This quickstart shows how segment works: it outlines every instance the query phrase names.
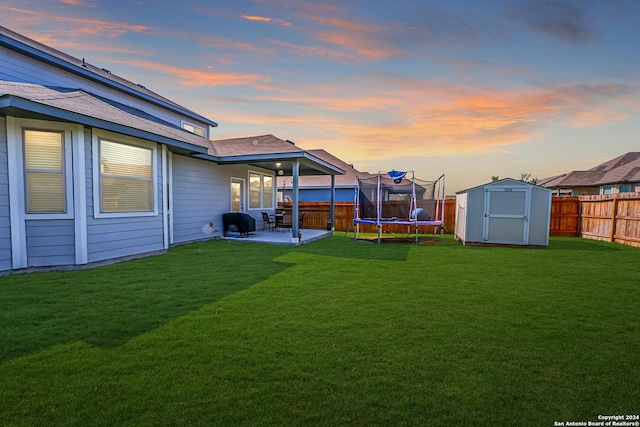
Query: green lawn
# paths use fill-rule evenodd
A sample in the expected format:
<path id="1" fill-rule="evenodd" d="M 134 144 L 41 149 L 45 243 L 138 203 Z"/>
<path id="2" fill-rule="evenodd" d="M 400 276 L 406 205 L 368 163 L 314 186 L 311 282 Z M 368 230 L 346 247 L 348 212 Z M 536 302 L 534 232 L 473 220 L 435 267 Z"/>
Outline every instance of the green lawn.
<path id="1" fill-rule="evenodd" d="M 465 247 L 447 237 L 442 245 L 376 244 L 358 242 L 338 236 L 295 248 L 217 240 L 174 248 L 166 255 L 81 271 L 25 274 L 0 278 L 0 426 L 226 425 L 365 426 L 480 425 L 553 426 L 555 421 L 597 421 L 598 415 L 640 413 L 640 249 L 581 239 L 552 239 L 549 248 L 535 250 L 489 247 Z"/>

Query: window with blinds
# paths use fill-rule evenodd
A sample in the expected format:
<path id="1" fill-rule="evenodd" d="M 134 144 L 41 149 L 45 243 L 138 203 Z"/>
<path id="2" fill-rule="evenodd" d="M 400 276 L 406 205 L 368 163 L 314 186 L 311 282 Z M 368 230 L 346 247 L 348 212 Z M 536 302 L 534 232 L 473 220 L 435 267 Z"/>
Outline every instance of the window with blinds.
<path id="1" fill-rule="evenodd" d="M 26 213 L 65 213 L 66 209 L 64 170 L 64 155 L 63 132 L 38 131 L 34 130 L 24 130 L 25 175 L 26 183 Z"/>
<path id="2" fill-rule="evenodd" d="M 153 211 L 153 168 L 152 164 L 153 154 L 152 149 L 146 148 L 99 139 L 100 161 L 101 212 L 109 213 L 128 212 L 148 212 Z"/>

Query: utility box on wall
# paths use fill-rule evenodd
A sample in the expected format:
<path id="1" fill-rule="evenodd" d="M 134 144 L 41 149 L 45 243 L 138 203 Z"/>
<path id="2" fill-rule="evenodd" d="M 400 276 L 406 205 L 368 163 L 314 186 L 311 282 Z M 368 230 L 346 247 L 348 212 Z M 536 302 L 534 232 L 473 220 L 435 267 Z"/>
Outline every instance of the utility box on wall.
<path id="1" fill-rule="evenodd" d="M 464 244 L 479 245 L 506 245 L 536 247 L 548 247 L 551 207 L 552 190 L 510 178 L 506 178 L 456 193 L 456 206 L 455 233 L 456 239 Z"/>

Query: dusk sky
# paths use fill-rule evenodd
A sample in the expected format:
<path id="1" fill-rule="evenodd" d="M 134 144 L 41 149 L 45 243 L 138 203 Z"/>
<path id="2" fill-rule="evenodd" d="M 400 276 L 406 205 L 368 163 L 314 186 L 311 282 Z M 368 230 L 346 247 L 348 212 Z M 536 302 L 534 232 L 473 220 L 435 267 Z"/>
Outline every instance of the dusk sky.
<path id="1" fill-rule="evenodd" d="M 267 134 L 294 141 L 302 149 L 323 148 L 362 171 L 415 170 L 416 176 L 427 181 L 446 173 L 447 194 L 489 182 L 492 176 L 519 178 L 523 172 L 541 178 L 575 170 L 584 170 L 629 151 L 640 151 L 640 1 L 430 0 L 367 1 L 257 0 L 189 1 L 113 0 L 0 0 L 0 24 L 144 86 L 218 123 L 211 139 L 221 139 Z"/>

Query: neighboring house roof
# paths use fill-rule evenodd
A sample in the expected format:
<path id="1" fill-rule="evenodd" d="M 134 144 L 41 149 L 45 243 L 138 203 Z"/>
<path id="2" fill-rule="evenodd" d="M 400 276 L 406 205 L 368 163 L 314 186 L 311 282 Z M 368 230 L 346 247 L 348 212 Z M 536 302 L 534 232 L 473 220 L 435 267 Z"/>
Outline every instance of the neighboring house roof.
<path id="1" fill-rule="evenodd" d="M 91 65 L 83 59 L 81 60 L 0 26 L 0 45 L 7 48 L 69 72 L 125 93 L 151 103 L 215 127 L 216 123 L 170 100 L 161 96 L 141 85 L 132 82 L 113 74 L 108 70 Z"/>
<path id="2" fill-rule="evenodd" d="M 597 186 L 628 182 L 640 182 L 640 152 L 629 152 L 585 171 L 575 171 L 555 177 L 545 179 L 541 185 L 554 188 L 565 187 L 582 187 Z"/>
<path id="3" fill-rule="evenodd" d="M 640 152 L 628 152 L 593 168 L 589 171 L 603 172 L 603 177 L 599 180 L 598 185 L 609 184 L 621 182 L 633 182 L 640 181 Z"/>
<path id="4" fill-rule="evenodd" d="M 560 174 L 562 175 L 558 175 L 550 177 L 539 179 L 536 184 L 544 187 L 548 187 L 553 186 L 556 182 L 560 182 L 567 175 L 565 174 Z"/>
<path id="5" fill-rule="evenodd" d="M 80 124 L 112 131 L 131 136 L 145 139 L 193 152 L 207 153 L 211 147 L 210 141 L 167 123 L 163 124 L 158 119 L 152 120 L 146 114 L 134 115 L 135 109 L 130 108 L 126 111 L 104 101 L 84 91 L 46 87 L 41 85 L 0 81 L 0 110 L 6 114 L 27 118 L 51 118 Z"/>
<path id="6" fill-rule="evenodd" d="M 596 185 L 595 183 L 601 180 L 604 174 L 604 173 L 596 171 L 574 171 L 565 175 L 562 180 L 556 182 L 555 186 L 569 186 L 573 187 L 584 186 Z M 551 185 L 545 185 L 548 187 Z"/>

